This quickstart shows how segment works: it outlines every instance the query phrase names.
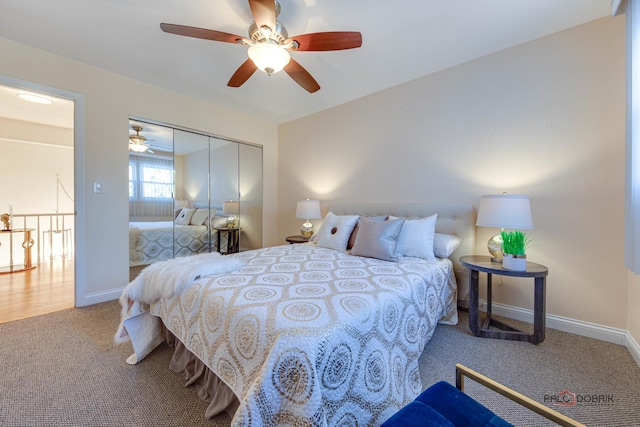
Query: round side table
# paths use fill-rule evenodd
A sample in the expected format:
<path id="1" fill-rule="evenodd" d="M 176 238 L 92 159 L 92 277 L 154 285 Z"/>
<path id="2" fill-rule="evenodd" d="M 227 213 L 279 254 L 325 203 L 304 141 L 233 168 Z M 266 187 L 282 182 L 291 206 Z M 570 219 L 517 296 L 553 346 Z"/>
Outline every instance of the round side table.
<path id="1" fill-rule="evenodd" d="M 492 262 L 489 256 L 472 255 L 460 257 L 460 263 L 470 269 L 469 310 L 469 327 L 475 336 L 511 340 L 524 341 L 536 344 L 543 342 L 545 338 L 545 323 L 546 311 L 545 307 L 546 277 L 549 271 L 545 265 L 527 262 L 525 271 L 517 271 L 504 268 L 502 263 Z M 494 275 L 528 278 L 534 278 L 534 313 L 533 334 L 529 334 L 512 327 L 492 317 L 492 277 Z M 479 317 L 479 272 L 487 273 L 487 313 L 481 325 Z M 490 329 L 491 326 L 498 329 Z"/>

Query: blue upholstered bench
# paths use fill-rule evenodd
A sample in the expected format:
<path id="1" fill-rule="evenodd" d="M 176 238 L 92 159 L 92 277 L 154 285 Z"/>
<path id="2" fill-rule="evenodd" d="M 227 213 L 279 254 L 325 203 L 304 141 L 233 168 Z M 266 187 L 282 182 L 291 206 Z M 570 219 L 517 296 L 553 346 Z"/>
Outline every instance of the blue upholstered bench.
<path id="1" fill-rule="evenodd" d="M 384 423 L 381 427 L 422 426 L 436 426 L 440 427 L 451 426 L 464 426 L 473 427 L 488 426 L 503 427 L 512 425 L 504 420 L 457 388 L 445 381 L 440 381 L 422 392 L 415 400 L 404 407 Z"/>
<path id="2" fill-rule="evenodd" d="M 383 423 L 381 427 L 443 427 L 458 426 L 471 427 L 482 426 L 503 427 L 512 425 L 464 393 L 464 380 L 465 376 L 514 401 L 527 408 L 560 425 L 585 427 L 580 423 L 567 417 L 476 372 L 462 365 L 456 364 L 456 387 L 444 381 L 439 382 L 431 386 L 423 392 L 413 401 L 401 409 L 389 419 Z"/>

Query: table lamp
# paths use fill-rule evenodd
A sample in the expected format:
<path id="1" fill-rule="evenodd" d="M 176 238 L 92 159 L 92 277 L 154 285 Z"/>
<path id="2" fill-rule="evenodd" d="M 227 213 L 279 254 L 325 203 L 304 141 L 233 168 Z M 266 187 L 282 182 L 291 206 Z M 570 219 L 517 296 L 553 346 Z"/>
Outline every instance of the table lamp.
<path id="1" fill-rule="evenodd" d="M 311 219 L 320 219 L 321 217 L 320 205 L 318 200 L 313 200 L 308 199 L 297 202 L 296 213 L 296 219 L 305 219 L 306 221 L 300 228 L 301 235 L 306 238 L 310 238 L 313 233 L 313 225 L 308 221 Z"/>
<path id="2" fill-rule="evenodd" d="M 223 204 L 223 215 L 229 215 L 227 219 L 226 227 L 232 228 L 236 228 L 236 216 L 239 212 L 239 201 L 225 201 Z"/>
<path id="3" fill-rule="evenodd" d="M 502 231 L 506 228 L 519 230 L 526 229 L 532 229 L 533 225 L 529 197 L 522 195 L 514 195 L 502 194 L 500 195 L 488 195 L 482 196 L 479 205 L 476 226 L 500 228 Z M 489 239 L 487 247 L 492 257 L 491 262 L 502 262 L 502 238 L 499 233 Z"/>

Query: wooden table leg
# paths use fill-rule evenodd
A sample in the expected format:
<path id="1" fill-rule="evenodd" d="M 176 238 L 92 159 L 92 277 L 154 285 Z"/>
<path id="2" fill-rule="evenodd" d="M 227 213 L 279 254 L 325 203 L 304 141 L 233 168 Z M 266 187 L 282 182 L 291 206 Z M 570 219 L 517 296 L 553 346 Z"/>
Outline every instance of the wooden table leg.
<path id="1" fill-rule="evenodd" d="M 470 270 L 470 277 L 469 281 L 470 285 L 469 294 L 470 299 L 469 306 L 469 325 L 470 329 L 475 336 L 480 336 L 481 334 L 479 323 L 479 272 L 474 270 Z"/>
<path id="2" fill-rule="evenodd" d="M 546 300 L 545 296 L 546 288 L 546 277 L 539 277 L 535 279 L 534 302 L 534 330 L 530 342 L 534 344 L 537 344 L 545 340 L 546 316 Z"/>
<path id="3" fill-rule="evenodd" d="M 492 313 L 492 274 L 487 274 L 487 291 L 486 302 L 487 308 L 486 312 L 488 317 L 490 318 Z"/>

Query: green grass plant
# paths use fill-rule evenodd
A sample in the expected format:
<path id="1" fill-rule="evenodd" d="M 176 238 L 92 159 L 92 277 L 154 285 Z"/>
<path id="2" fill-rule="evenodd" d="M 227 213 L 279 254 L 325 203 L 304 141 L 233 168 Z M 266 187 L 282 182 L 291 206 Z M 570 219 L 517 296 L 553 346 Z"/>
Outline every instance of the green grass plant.
<path id="1" fill-rule="evenodd" d="M 525 255 L 530 239 L 529 235 L 521 231 L 502 231 L 501 235 L 503 242 L 503 253 L 507 254 L 518 255 Z"/>

